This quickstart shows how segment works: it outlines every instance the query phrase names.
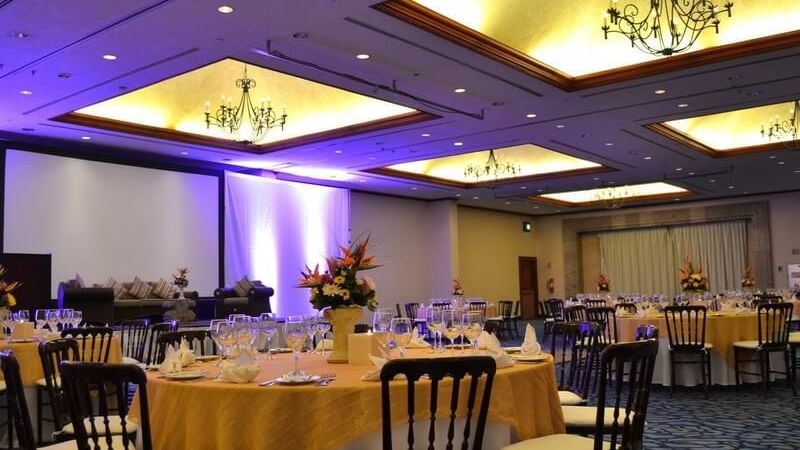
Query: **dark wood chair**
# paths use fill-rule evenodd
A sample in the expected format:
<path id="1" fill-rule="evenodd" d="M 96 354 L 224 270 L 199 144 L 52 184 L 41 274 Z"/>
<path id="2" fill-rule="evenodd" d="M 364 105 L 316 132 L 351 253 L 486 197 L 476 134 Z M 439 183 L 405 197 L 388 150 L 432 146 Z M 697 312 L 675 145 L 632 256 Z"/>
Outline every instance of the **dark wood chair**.
<path id="1" fill-rule="evenodd" d="M 659 338 L 659 334 L 658 327 L 654 325 L 639 325 L 635 330 L 635 341 L 648 340 L 656 340 Z"/>
<path id="2" fill-rule="evenodd" d="M 568 322 L 583 322 L 588 321 L 587 308 L 583 305 L 576 305 L 565 308 L 564 312 L 565 320 Z"/>
<path id="3" fill-rule="evenodd" d="M 404 304 L 404 308 L 406 313 L 406 317 L 407 317 L 413 320 L 417 318 L 417 312 L 419 308 L 419 303 L 411 302 L 413 303 L 406 303 Z"/>
<path id="4" fill-rule="evenodd" d="M 712 385 L 711 372 L 711 351 L 713 345 L 705 341 L 707 307 L 700 305 L 693 305 L 689 306 L 665 306 L 664 312 L 669 343 L 670 358 L 671 392 L 675 392 L 677 383 L 676 374 L 676 365 L 699 364 L 706 398 L 708 398 L 709 390 Z"/>
<path id="5" fill-rule="evenodd" d="M 19 363 L 11 350 L 0 352 L 0 367 L 2 371 L 8 394 L 9 423 L 13 423 L 17 433 L 17 445 L 20 450 L 37 450 L 37 448 L 28 407 L 24 393 L 24 388 L 21 377 Z M 63 450 L 69 449 L 71 443 L 65 442 L 57 445 L 56 448 Z M 8 437 L 9 443 L 13 441 L 13 434 L 9 433 Z M 37 447 L 42 450 L 53 448 L 53 446 L 46 447 Z"/>
<path id="6" fill-rule="evenodd" d="M 521 304 L 519 300 L 514 301 L 514 309 L 511 317 L 516 337 L 518 338 L 520 337 L 519 332 L 518 321 L 522 318 L 521 313 Z"/>
<path id="7" fill-rule="evenodd" d="M 591 322 L 576 323 L 570 322 L 560 322 L 553 325 L 550 352 L 554 359 L 557 377 L 559 400 L 562 405 L 580 405 L 586 403 L 591 379 L 592 364 L 600 331 L 599 325 Z"/>
<path id="8" fill-rule="evenodd" d="M 509 300 L 502 300 L 498 302 L 499 314 L 501 318 L 501 328 L 503 335 L 507 332 L 510 337 L 513 333 L 514 338 L 519 338 L 519 333 L 515 326 L 513 314 L 513 302 Z"/>
<path id="9" fill-rule="evenodd" d="M 149 321 L 146 319 L 133 319 L 120 322 L 119 327 L 119 333 L 122 350 L 123 358 L 130 358 L 130 361 L 124 361 L 122 362 L 137 363 L 143 362 L 145 357 L 145 347 L 147 340 L 149 328 Z"/>
<path id="10" fill-rule="evenodd" d="M 601 307 L 591 307 L 586 309 L 587 321 L 598 323 L 600 327 L 601 333 L 598 342 L 601 345 L 606 345 L 617 342 L 618 338 L 616 320 L 615 308 L 603 306 Z"/>
<path id="11" fill-rule="evenodd" d="M 758 306 L 757 312 L 758 322 L 758 340 L 742 341 L 734 342 L 735 376 L 737 386 L 739 385 L 743 374 L 758 376 L 761 378 L 764 396 L 767 392 L 769 387 L 769 379 L 772 373 L 784 374 L 794 393 L 796 396 L 796 389 L 790 361 L 789 332 L 789 323 L 792 313 L 793 303 L 763 303 Z M 783 352 L 786 372 L 775 371 L 771 369 L 770 354 Z M 760 369 L 758 373 L 741 371 L 740 364 L 757 362 Z M 755 359 L 743 359 L 748 354 L 755 354 Z"/>
<path id="12" fill-rule="evenodd" d="M 618 311 L 622 311 L 627 314 L 636 314 L 637 310 L 637 307 L 635 303 L 629 302 L 620 302 L 615 305 L 615 309 L 618 313 Z"/>
<path id="13" fill-rule="evenodd" d="M 159 335 L 157 342 L 158 347 L 156 364 L 160 364 L 164 359 L 166 352 L 167 345 L 179 346 L 184 339 L 185 339 L 192 350 L 200 355 L 211 355 L 216 354 L 216 347 L 211 338 L 208 330 L 178 330 L 180 331 L 166 332 Z M 207 343 L 211 342 L 211 350 L 207 352 Z"/>
<path id="14" fill-rule="evenodd" d="M 113 329 L 109 327 L 90 327 L 86 328 L 67 328 L 61 332 L 61 338 L 73 338 L 78 342 L 80 349 L 80 361 L 108 362 L 113 334 Z"/>
<path id="15" fill-rule="evenodd" d="M 158 353 L 158 339 L 162 333 L 177 331 L 177 324 L 173 321 L 151 324 L 148 331 L 148 340 L 146 345 L 147 349 L 144 361 L 147 365 L 152 365 L 157 363 Z"/>
<path id="16" fill-rule="evenodd" d="M 471 301 L 467 303 L 467 309 L 471 312 L 480 312 L 482 317 L 485 319 L 486 318 L 487 302 L 485 301 Z"/>
<path id="17" fill-rule="evenodd" d="M 601 371 L 600 384 L 596 407 L 580 406 L 571 408 L 587 408 L 586 419 L 593 423 L 592 438 L 570 434 L 555 434 L 524 441 L 504 448 L 504 450 L 544 450 L 559 449 L 630 450 L 643 448 L 643 437 L 654 367 L 659 344 L 654 340 L 611 344 L 604 349 L 600 357 Z M 613 377 L 624 372 L 626 366 L 629 373 L 627 383 L 610 381 Z"/>
<path id="18" fill-rule="evenodd" d="M 466 418 L 462 436 L 461 448 L 465 450 L 469 448 L 481 450 L 496 366 L 493 358 L 486 356 L 469 357 L 403 359 L 391 360 L 384 365 L 380 373 L 381 382 L 383 450 L 392 450 L 392 417 L 390 392 L 394 391 L 396 395 L 403 394 L 406 398 L 408 419 L 407 448 L 415 448 L 414 430 L 415 414 L 415 385 L 425 374 L 430 380 L 430 400 L 425 402 L 429 404 L 430 420 L 429 431 L 427 435 L 428 447 L 433 449 L 436 439 L 435 428 L 437 415 L 448 419 L 450 432 L 441 437 L 447 439 L 447 448 L 453 448 L 456 413 L 461 403 L 459 399 L 460 389 L 447 389 L 450 400 L 447 414 L 438 414 L 440 383 L 445 378 L 452 379 L 452 386 L 459 386 L 464 378 L 470 375 L 466 406 Z M 481 379 L 485 380 L 482 392 L 474 431 L 471 427 L 478 396 L 478 384 Z M 397 374 L 404 374 L 406 378 L 406 389 L 392 388 L 392 381 Z M 474 435 L 470 447 L 469 437 Z"/>
<path id="19" fill-rule="evenodd" d="M 449 302 L 431 302 L 431 307 L 437 310 L 450 309 L 452 308 L 452 304 Z"/>
<path id="20" fill-rule="evenodd" d="M 396 316 L 394 317 L 401 318 L 403 317 L 403 315 L 399 304 L 395 304 L 396 310 Z"/>
<path id="21" fill-rule="evenodd" d="M 58 441 L 63 439 L 63 429 L 68 422 L 61 380 L 60 365 L 61 361 L 79 361 L 81 356 L 79 345 L 75 339 L 69 338 L 62 338 L 40 343 L 38 349 L 45 378 L 36 381 L 37 393 L 37 441 L 40 445 L 43 441 L 43 422 L 53 423 L 54 436 Z M 50 419 L 44 418 L 44 409 L 47 405 L 50 409 Z"/>
<path id="22" fill-rule="evenodd" d="M 544 336 L 545 343 L 550 335 L 551 337 L 553 325 L 556 323 L 565 321 L 564 310 L 564 304 L 563 300 L 555 298 L 551 298 L 544 301 L 544 308 L 546 313 L 544 321 Z"/>
<path id="23" fill-rule="evenodd" d="M 135 450 L 138 433 L 142 450 L 152 450 L 145 371 L 135 365 L 64 361 L 61 370 L 64 390 L 70 417 L 74 427 L 74 433 L 79 450 L 89 450 L 110 447 L 116 449 Z M 128 420 L 128 407 L 126 395 L 130 386 L 135 386 L 138 393 L 139 415 L 135 423 Z"/>

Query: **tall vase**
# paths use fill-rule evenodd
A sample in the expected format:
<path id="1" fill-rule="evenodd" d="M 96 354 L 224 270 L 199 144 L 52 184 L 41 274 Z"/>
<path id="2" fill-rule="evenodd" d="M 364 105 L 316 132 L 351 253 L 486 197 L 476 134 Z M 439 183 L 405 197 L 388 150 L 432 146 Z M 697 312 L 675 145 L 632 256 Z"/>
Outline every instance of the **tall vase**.
<path id="1" fill-rule="evenodd" d="M 355 324 L 362 318 L 362 308 L 358 307 L 343 307 L 341 308 L 327 309 L 324 313 L 326 319 L 331 321 L 334 341 L 333 344 L 333 350 L 327 359 L 328 363 L 348 363 L 348 335 L 354 332 Z"/>

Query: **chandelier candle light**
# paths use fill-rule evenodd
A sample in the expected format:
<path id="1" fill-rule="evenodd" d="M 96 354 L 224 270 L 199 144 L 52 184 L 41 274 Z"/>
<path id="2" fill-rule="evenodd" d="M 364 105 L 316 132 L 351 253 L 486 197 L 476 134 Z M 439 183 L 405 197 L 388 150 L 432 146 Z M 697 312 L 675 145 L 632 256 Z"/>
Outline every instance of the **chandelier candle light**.
<path id="1" fill-rule="evenodd" d="M 503 177 L 505 178 L 517 176 L 522 170 L 520 166 L 512 162 L 504 161 L 498 161 L 496 157 L 493 148 L 489 153 L 488 159 L 483 165 L 477 164 L 469 164 L 465 167 L 464 172 L 465 178 L 474 178 L 479 181 L 483 178 L 493 178 L 495 179 Z"/>
<path id="2" fill-rule="evenodd" d="M 650 6 L 644 15 L 640 15 L 640 8 L 635 4 L 627 4 L 621 10 L 616 7 L 617 0 L 612 0 L 604 16 L 602 29 L 607 40 L 609 33 L 619 33 L 625 35 L 630 41 L 632 46 L 650 54 L 668 56 L 688 50 L 695 42 L 704 30 L 712 28 L 719 34 L 719 14 L 724 11 L 730 18 L 733 3 L 729 1 L 721 9 L 716 3 L 709 0 L 650 0 Z"/>
<path id="3" fill-rule="evenodd" d="M 766 126 L 762 123 L 761 132 L 762 136 L 770 141 L 779 141 L 783 142 L 791 149 L 796 150 L 800 150 L 800 141 L 798 141 L 798 126 L 800 123 L 800 100 L 795 100 L 788 119 L 776 115 L 772 122 Z"/>
<path id="4" fill-rule="evenodd" d="M 283 131 L 287 116 L 285 106 L 281 115 L 279 117 L 272 107 L 271 102 L 262 100 L 259 106 L 254 105 L 250 96 L 250 90 L 256 87 L 256 80 L 247 77 L 247 66 L 245 66 L 243 78 L 236 79 L 236 87 L 242 90 L 242 95 L 237 106 L 233 106 L 232 98 L 223 96 L 220 105 L 213 115 L 210 111 L 210 102 L 205 103 L 205 121 L 208 129 L 213 125 L 226 130 L 235 140 L 251 144 L 256 144 L 264 138 L 268 130 L 279 126 Z M 243 132 L 249 130 L 249 136 L 245 136 Z"/>

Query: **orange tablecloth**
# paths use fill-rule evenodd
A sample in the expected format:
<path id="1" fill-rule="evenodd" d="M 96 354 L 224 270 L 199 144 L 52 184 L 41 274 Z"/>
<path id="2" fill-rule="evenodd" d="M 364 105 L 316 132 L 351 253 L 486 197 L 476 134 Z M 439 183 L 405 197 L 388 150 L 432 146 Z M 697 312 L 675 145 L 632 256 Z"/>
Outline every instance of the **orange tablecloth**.
<path id="1" fill-rule="evenodd" d="M 237 450 L 276 448 L 309 449 L 336 449 L 369 433 L 379 432 L 381 427 L 380 383 L 363 381 L 358 378 L 369 370 L 368 366 L 329 364 L 320 356 L 301 355 L 300 368 L 308 373 L 336 373 L 337 379 L 325 388 L 312 385 L 259 387 L 256 383 L 273 378 L 291 369 L 291 354 L 283 354 L 273 361 L 260 360 L 262 371 L 253 384 L 229 384 L 208 379 L 194 382 L 170 381 L 159 377 L 157 372 L 148 372 L 148 391 L 153 444 L 155 448 L 166 450 L 190 449 L 195 450 L 228 448 Z M 557 394 L 553 364 L 551 360 L 541 364 L 521 364 L 497 370 L 489 413 L 489 420 L 510 425 L 521 439 L 563 432 L 564 424 Z M 405 381 L 398 381 L 393 388 L 392 399 L 398 402 L 392 411 L 405 412 Z M 427 406 L 424 390 L 429 383 L 419 382 L 417 404 L 422 412 Z M 200 364 L 212 377 L 218 372 L 213 362 Z M 440 395 L 443 408 L 449 400 L 442 384 Z M 410 356 L 432 355 L 429 350 L 410 351 Z M 396 419 L 400 423 L 406 418 L 400 413 Z"/>
<path id="2" fill-rule="evenodd" d="M 758 339 L 757 314 L 750 312 L 734 315 L 708 315 L 706 322 L 706 342 L 714 345 L 712 351 L 725 360 L 729 366 L 733 367 L 734 362 L 733 343 L 737 341 Z M 656 325 L 659 330 L 659 336 L 664 339 L 668 337 L 667 333 L 666 322 L 663 316 L 652 318 L 643 318 L 633 317 L 629 318 L 617 317 L 617 324 L 618 337 L 620 341 L 634 341 L 635 329 L 640 325 Z"/>
<path id="3" fill-rule="evenodd" d="M 12 350 L 19 363 L 23 386 L 33 386 L 36 380 L 44 377 L 43 369 L 41 363 L 38 351 L 39 342 L 10 342 L 4 339 L 0 339 L 0 350 Z M 113 363 L 118 363 L 122 361 L 122 353 L 120 341 L 117 337 L 113 337 L 111 343 L 108 362 Z M 3 376 L 0 372 L 0 380 Z"/>

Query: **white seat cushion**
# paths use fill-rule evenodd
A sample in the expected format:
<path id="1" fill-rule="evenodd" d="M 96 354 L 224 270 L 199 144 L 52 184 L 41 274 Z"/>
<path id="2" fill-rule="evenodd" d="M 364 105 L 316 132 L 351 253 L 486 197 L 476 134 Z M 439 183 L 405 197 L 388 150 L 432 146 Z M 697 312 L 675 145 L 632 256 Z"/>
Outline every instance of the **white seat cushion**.
<path id="1" fill-rule="evenodd" d="M 36 386 L 45 387 L 47 386 L 45 378 L 40 378 L 35 381 Z M 56 377 L 56 386 L 60 388 L 60 377 Z"/>
<path id="2" fill-rule="evenodd" d="M 139 362 L 137 359 L 125 356 L 123 356 L 122 359 L 122 363 L 125 364 L 140 364 L 140 360 Z"/>
<path id="3" fill-rule="evenodd" d="M 502 450 L 593 450 L 594 446 L 594 439 L 572 434 L 555 434 L 537 438 L 531 439 L 503 447 Z M 606 449 L 610 448 L 610 443 L 604 441 L 603 448 Z"/>
<path id="4" fill-rule="evenodd" d="M 581 405 L 586 403 L 586 399 L 583 398 L 577 394 L 571 391 L 563 391 L 559 390 L 558 392 L 559 400 L 561 405 Z"/>
<path id="5" fill-rule="evenodd" d="M 112 435 L 114 435 L 122 433 L 121 421 L 119 416 L 111 415 L 109 418 L 109 427 Z M 94 417 L 95 426 L 100 434 L 105 434 L 105 428 L 104 419 L 101 417 Z M 127 418 L 126 423 L 126 428 L 129 433 L 135 432 L 138 428 L 138 425 L 133 421 Z M 67 434 L 74 435 L 74 428 L 72 423 L 65 425 L 62 429 L 62 431 Z M 84 426 L 88 432 L 90 429 L 91 425 L 87 417 L 84 421 Z"/>
<path id="6" fill-rule="evenodd" d="M 7 388 L 5 381 L 0 380 L 0 392 L 5 392 Z"/>
<path id="7" fill-rule="evenodd" d="M 123 441 L 121 436 L 112 436 L 112 443 L 110 449 L 107 445 L 105 439 L 100 439 L 98 450 L 134 450 L 135 448 L 135 442 L 129 441 L 127 449 L 123 446 Z M 43 447 L 38 447 L 38 450 L 77 450 L 78 448 L 76 443 L 73 439 L 72 441 L 67 441 Z M 94 446 L 93 442 L 90 446 Z"/>
<path id="8" fill-rule="evenodd" d="M 590 428 L 595 426 L 596 422 L 597 408 L 594 406 L 578 406 L 566 405 L 562 407 L 565 423 L 569 427 L 579 427 Z M 614 407 L 606 407 L 604 422 L 605 427 L 609 428 L 613 422 L 614 414 Z M 618 424 L 620 427 L 624 421 L 625 410 L 621 407 L 619 411 Z"/>
<path id="9" fill-rule="evenodd" d="M 757 349 L 759 345 L 759 344 L 758 340 L 750 340 L 746 341 L 740 341 L 734 342 L 733 346 L 736 347 L 747 349 Z"/>
<path id="10" fill-rule="evenodd" d="M 789 342 L 795 344 L 800 344 L 800 332 L 791 332 L 789 335 Z"/>

